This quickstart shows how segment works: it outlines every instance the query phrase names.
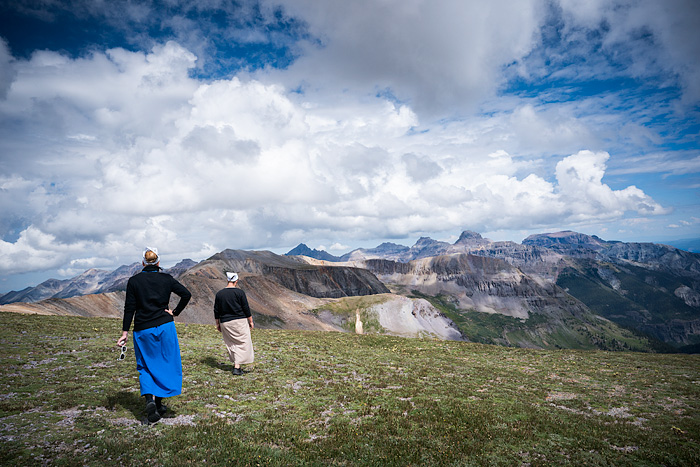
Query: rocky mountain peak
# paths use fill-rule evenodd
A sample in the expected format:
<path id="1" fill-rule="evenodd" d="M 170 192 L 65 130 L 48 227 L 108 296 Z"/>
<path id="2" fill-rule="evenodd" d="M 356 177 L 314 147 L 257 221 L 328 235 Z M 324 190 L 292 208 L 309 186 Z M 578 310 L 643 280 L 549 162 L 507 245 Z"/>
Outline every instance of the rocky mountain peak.
<path id="1" fill-rule="evenodd" d="M 458 245 L 467 245 L 480 244 L 488 241 L 482 237 L 482 235 L 476 232 L 468 230 L 464 230 L 461 234 L 458 240 L 453 244 Z"/>
<path id="2" fill-rule="evenodd" d="M 311 253 L 313 250 L 303 243 L 301 243 L 287 253 L 285 254 L 288 255 L 307 255 L 307 253 Z"/>
<path id="3" fill-rule="evenodd" d="M 375 248 L 374 250 L 378 251 L 393 252 L 401 252 L 405 251 L 409 248 L 408 247 L 394 243 L 388 242 L 384 242 Z"/>
<path id="4" fill-rule="evenodd" d="M 168 273 L 176 277 L 183 273 L 198 264 L 191 259 L 184 259 L 172 267 L 165 270 Z"/>
<path id="5" fill-rule="evenodd" d="M 461 243 L 468 240 L 475 239 L 483 239 L 482 235 L 476 232 L 470 230 L 466 230 L 461 233 L 459 239 L 454 243 Z"/>
<path id="6" fill-rule="evenodd" d="M 421 237 L 410 249 L 409 257 L 406 259 L 415 259 L 420 257 L 433 256 L 444 254 L 448 250 L 451 245 L 448 243 L 435 240 L 428 237 Z"/>
<path id="7" fill-rule="evenodd" d="M 284 255 L 289 256 L 305 256 L 320 260 L 337 262 L 341 259 L 323 250 L 312 249 L 303 243 L 300 243 L 299 245 Z"/>
<path id="8" fill-rule="evenodd" d="M 429 237 L 420 237 L 416 242 L 413 247 L 419 247 L 431 244 L 433 244 L 437 241 Z"/>

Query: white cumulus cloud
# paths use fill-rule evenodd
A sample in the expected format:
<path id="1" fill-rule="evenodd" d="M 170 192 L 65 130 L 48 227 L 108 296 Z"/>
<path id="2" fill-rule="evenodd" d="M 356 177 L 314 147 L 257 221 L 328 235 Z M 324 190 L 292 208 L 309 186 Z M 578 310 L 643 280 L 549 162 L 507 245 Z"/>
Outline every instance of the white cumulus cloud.
<path id="1" fill-rule="evenodd" d="M 662 173 L 668 176 L 698 173 L 698 153 L 687 133 L 683 151 L 648 149 L 662 141 L 663 130 L 645 124 L 656 117 L 649 107 L 661 108 L 664 117 L 676 115 L 670 97 L 658 95 L 650 106 L 645 99 L 629 100 L 631 93 L 608 91 L 573 99 L 575 85 L 534 93 L 502 93 L 510 78 L 534 79 L 537 75 L 602 77 L 608 70 L 625 79 L 666 77 L 668 87 L 681 83 L 678 100 L 696 100 L 698 76 L 696 32 L 690 27 L 698 8 L 682 13 L 683 2 L 543 2 L 538 0 L 479 2 L 284 0 L 279 3 L 307 29 L 291 48 L 297 56 L 287 67 L 237 71 L 211 79 L 197 78 L 203 58 L 183 41 L 163 40 L 144 51 L 114 48 L 73 56 L 50 50 L 38 50 L 26 58 L 13 58 L 6 43 L 0 40 L 0 269 L 6 275 L 40 270 L 137 262 L 144 244 L 156 245 L 171 258 L 202 258 L 225 248 L 281 248 L 303 242 L 328 245 L 335 252 L 366 239 L 397 239 L 437 232 L 453 235 L 465 228 L 482 232 L 602 224 L 631 217 L 639 221 L 671 212 L 626 175 Z M 557 44 L 542 27 L 556 13 L 562 42 Z M 583 37 L 596 30 L 601 53 L 593 57 Z M 604 55 L 617 52 L 630 67 L 605 65 Z M 557 69 L 544 63 L 568 59 L 572 62 Z M 278 3 L 263 2 L 266 14 Z M 559 56 L 567 44 L 576 52 Z"/>

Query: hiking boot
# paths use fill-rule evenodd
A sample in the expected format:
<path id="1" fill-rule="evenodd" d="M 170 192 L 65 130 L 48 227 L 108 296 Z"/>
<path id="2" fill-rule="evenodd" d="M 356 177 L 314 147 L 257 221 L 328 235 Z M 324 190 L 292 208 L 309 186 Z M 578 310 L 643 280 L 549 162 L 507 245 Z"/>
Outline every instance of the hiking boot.
<path id="1" fill-rule="evenodd" d="M 157 403 L 156 409 L 158 413 L 161 417 L 165 416 L 168 410 L 168 406 L 162 404 L 158 405 Z"/>
<path id="2" fill-rule="evenodd" d="M 146 405 L 146 411 L 148 423 L 151 424 L 158 422 L 161 418 L 161 416 L 157 409 L 155 401 L 149 400 Z"/>
<path id="3" fill-rule="evenodd" d="M 240 368 L 234 368 L 232 372 L 234 376 L 235 375 L 243 375 L 244 373 L 244 371 Z"/>

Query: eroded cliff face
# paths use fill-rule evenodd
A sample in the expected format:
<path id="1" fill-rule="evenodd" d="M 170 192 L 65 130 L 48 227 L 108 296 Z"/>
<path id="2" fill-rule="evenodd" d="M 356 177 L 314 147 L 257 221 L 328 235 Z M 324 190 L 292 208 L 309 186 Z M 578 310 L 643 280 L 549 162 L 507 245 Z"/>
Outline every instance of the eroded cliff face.
<path id="1" fill-rule="evenodd" d="M 293 292 L 317 298 L 338 298 L 348 296 L 369 295 L 389 292 L 386 286 L 369 271 L 365 269 L 341 265 L 333 266 L 310 264 L 299 257 L 280 256 L 270 252 L 254 252 L 235 250 L 226 250 L 193 267 L 181 277 L 184 279 L 192 275 L 223 281 L 225 286 L 225 271 L 234 271 L 239 273 L 242 277 L 248 275 L 262 276 Z"/>
<path id="2" fill-rule="evenodd" d="M 382 283 L 368 270 L 358 268 L 331 266 L 333 267 L 321 267 L 310 269 L 271 267 L 264 267 L 262 275 L 290 290 L 316 298 L 339 298 L 349 296 L 369 295 L 388 292 L 386 286 Z"/>
<path id="3" fill-rule="evenodd" d="M 674 290 L 674 295 L 680 298 L 689 306 L 696 308 L 700 308 L 700 293 L 694 290 L 687 286 L 683 285 L 678 287 Z"/>
<path id="4" fill-rule="evenodd" d="M 366 260 L 366 267 L 384 282 L 399 290 L 406 292 L 413 290 L 432 296 L 443 294 L 456 298 L 461 309 L 492 313 L 497 313 L 525 319 L 533 312 L 548 312 L 559 309 L 581 314 L 583 307 L 550 281 L 526 275 L 516 267 L 501 259 L 467 254 L 454 254 L 416 260 L 406 263 L 401 263 L 385 260 Z"/>
<path id="5" fill-rule="evenodd" d="M 700 255 L 688 252 L 664 245 L 648 243 L 615 243 L 601 253 L 599 259 L 610 260 L 617 260 L 618 262 L 629 263 L 639 267 L 662 271 L 693 278 L 700 281 Z"/>

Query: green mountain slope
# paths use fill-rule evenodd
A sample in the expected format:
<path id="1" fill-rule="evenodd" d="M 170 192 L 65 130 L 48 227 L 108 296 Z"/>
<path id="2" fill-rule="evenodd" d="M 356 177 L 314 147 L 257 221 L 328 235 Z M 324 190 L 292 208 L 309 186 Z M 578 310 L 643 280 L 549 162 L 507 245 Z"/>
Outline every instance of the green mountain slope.
<path id="1" fill-rule="evenodd" d="M 546 315 L 539 313 L 532 313 L 526 320 L 495 313 L 483 313 L 471 310 L 464 310 L 457 307 L 453 298 L 445 295 L 429 296 L 414 290 L 413 296 L 425 298 L 454 322 L 467 340 L 480 343 L 529 348 L 556 349 L 582 349 L 650 351 L 663 349 L 668 350 L 663 344 L 633 331 L 621 327 L 615 323 L 599 317 L 591 313 L 583 313 L 578 315 L 568 314 L 563 310 L 557 315 L 550 313 Z"/>
<path id="2" fill-rule="evenodd" d="M 607 263 L 579 260 L 577 266 L 564 269 L 558 277 L 557 284 L 586 305 L 594 312 L 623 326 L 641 331 L 659 340 L 678 346 L 696 344 L 700 343 L 700 335 L 685 328 L 700 325 L 700 310 L 687 305 L 675 292 L 686 287 L 689 280 L 647 269 L 628 265 L 623 267 Z"/>

